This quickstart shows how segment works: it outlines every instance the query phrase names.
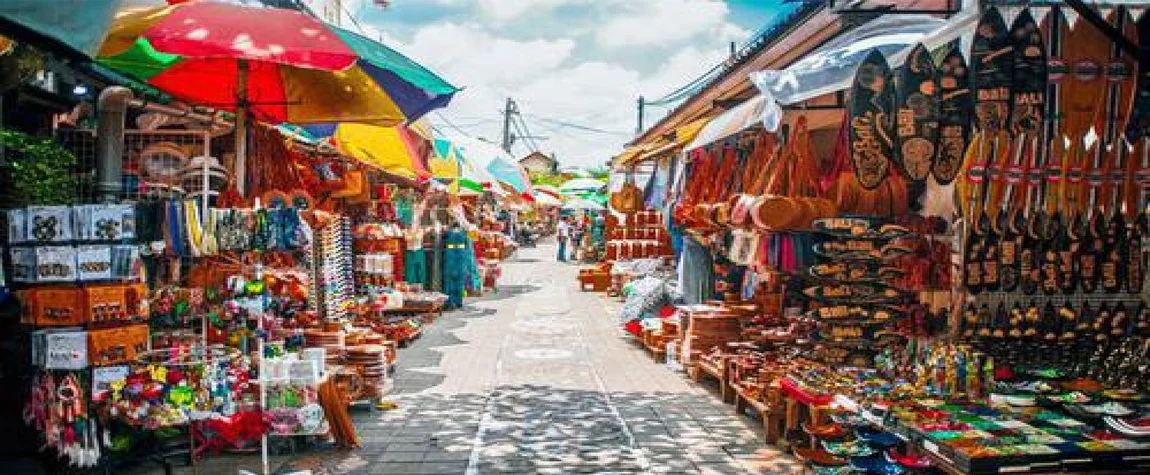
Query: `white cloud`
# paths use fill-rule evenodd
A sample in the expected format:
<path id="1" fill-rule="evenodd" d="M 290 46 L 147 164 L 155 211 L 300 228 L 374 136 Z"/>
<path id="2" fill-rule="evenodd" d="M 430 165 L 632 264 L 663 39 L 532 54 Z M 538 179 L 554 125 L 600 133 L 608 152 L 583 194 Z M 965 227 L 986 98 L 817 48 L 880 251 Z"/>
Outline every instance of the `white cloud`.
<path id="1" fill-rule="evenodd" d="M 597 32 L 596 40 L 602 45 L 612 47 L 640 45 L 658 45 L 694 37 L 706 33 L 722 36 L 728 38 L 734 33 L 741 29 L 725 21 L 730 9 L 724 2 L 713 0 L 625 0 L 625 12 L 610 20 Z"/>
<path id="2" fill-rule="evenodd" d="M 447 20 L 414 26 L 400 38 L 388 36 L 388 28 L 380 24 L 386 43 L 430 68 L 462 88 L 448 108 L 430 117 L 446 135 L 459 135 L 440 116 L 464 129 L 467 135 L 500 142 L 504 102 L 509 96 L 517 101 L 533 136 L 547 136 L 535 141 L 544 153 L 555 152 L 564 166 L 598 166 L 620 151 L 635 129 L 636 99 L 641 94 L 653 99 L 687 83 L 726 58 L 728 40 L 743 40 L 748 33 L 727 20 L 730 13 L 723 2 L 704 0 L 431 0 L 441 5 L 469 2 L 475 7 L 467 20 Z M 563 121 L 620 133 L 604 134 L 560 126 L 546 119 Z M 528 153 L 524 139 L 512 147 L 515 156 Z M 666 109 L 648 109 L 647 125 Z M 575 18 L 567 7 L 580 4 Z M 379 34 L 373 25 L 369 34 Z"/>
<path id="3" fill-rule="evenodd" d="M 398 49 L 431 66 L 438 72 L 458 85 L 472 86 L 482 84 L 498 84 L 520 80 L 555 68 L 570 56 L 575 46 L 574 41 L 569 39 L 518 41 L 499 37 L 473 24 L 442 23 L 419 29 L 409 43 L 398 45 Z"/>
<path id="4" fill-rule="evenodd" d="M 514 19 L 529 13 L 536 14 L 543 14 L 552 9 L 565 4 L 576 3 L 580 3 L 580 0 L 478 0 L 478 6 L 483 13 L 492 18 L 498 20 L 505 21 Z"/>

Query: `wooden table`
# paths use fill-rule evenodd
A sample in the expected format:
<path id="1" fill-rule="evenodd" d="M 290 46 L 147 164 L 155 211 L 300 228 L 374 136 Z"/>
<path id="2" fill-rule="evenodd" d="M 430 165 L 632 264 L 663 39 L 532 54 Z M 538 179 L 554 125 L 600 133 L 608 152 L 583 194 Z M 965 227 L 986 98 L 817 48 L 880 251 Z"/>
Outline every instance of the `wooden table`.
<path id="1" fill-rule="evenodd" d="M 722 401 L 729 404 L 734 402 L 734 393 L 730 384 L 730 369 L 729 367 L 730 355 L 724 354 L 720 356 L 720 360 L 717 365 L 712 364 L 709 360 L 702 358 L 699 359 L 693 369 L 689 374 L 695 382 L 701 382 L 703 378 L 707 377 L 715 379 L 719 385 Z"/>
<path id="2" fill-rule="evenodd" d="M 748 407 L 752 409 L 763 425 L 767 444 L 775 444 L 782 435 L 782 427 L 785 414 L 781 408 L 763 401 L 758 397 L 740 386 L 731 384 L 734 395 L 735 411 L 740 414 L 745 414 Z"/>

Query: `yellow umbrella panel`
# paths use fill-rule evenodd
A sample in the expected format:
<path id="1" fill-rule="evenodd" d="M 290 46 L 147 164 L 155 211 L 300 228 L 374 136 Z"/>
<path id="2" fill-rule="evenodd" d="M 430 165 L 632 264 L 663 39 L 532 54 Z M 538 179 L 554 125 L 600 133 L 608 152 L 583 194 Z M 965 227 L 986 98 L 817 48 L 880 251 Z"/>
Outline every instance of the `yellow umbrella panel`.
<path id="1" fill-rule="evenodd" d="M 342 153 L 368 165 L 412 179 L 429 176 L 418 142 L 419 138 L 401 126 L 397 127 L 383 127 L 354 123 L 343 123 L 337 127 L 331 139 Z"/>

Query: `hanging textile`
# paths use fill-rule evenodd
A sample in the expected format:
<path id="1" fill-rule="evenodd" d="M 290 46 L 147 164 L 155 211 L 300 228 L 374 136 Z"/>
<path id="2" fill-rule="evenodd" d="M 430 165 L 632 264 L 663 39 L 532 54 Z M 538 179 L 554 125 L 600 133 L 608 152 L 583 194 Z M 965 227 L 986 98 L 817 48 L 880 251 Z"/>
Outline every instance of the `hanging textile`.
<path id="1" fill-rule="evenodd" d="M 713 261 L 709 250 L 702 244 L 692 237 L 686 235 L 683 239 L 683 251 L 679 262 L 678 271 L 679 290 L 687 304 L 699 304 L 708 299 L 711 294 L 713 286 Z"/>

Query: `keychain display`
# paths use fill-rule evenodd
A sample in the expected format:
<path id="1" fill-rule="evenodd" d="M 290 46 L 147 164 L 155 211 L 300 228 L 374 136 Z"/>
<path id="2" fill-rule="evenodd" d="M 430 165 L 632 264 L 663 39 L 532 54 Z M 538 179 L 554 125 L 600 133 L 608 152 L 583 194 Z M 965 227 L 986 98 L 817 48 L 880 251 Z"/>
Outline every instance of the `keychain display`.
<path id="1" fill-rule="evenodd" d="M 77 251 L 75 247 L 67 246 L 35 247 L 34 282 L 73 282 L 77 281 L 79 274 L 77 267 Z"/>
<path id="2" fill-rule="evenodd" d="M 78 281 L 110 280 L 113 276 L 112 247 L 105 245 L 85 245 L 83 246 L 77 246 L 76 250 Z"/>
<path id="3" fill-rule="evenodd" d="M 26 224 L 27 234 L 31 241 L 41 244 L 67 242 L 73 240 L 73 217 L 72 208 L 65 206 L 36 206 L 27 208 L 26 215 Z"/>
<path id="4" fill-rule="evenodd" d="M 58 373 L 45 372 L 37 375 L 32 382 L 32 391 L 24 410 L 24 421 L 42 434 L 45 446 L 51 448 L 72 466 L 80 468 L 91 468 L 100 463 L 103 442 L 100 432 L 99 423 L 89 408 L 90 403 L 83 373 L 75 372 Z"/>
<path id="5" fill-rule="evenodd" d="M 231 416 L 241 411 L 245 398 L 251 387 L 249 360 L 234 350 L 220 347 L 199 348 L 187 354 L 170 354 L 162 350 L 139 354 L 122 380 L 109 381 L 110 393 L 107 400 L 109 414 L 130 424 L 151 429 L 183 425 L 195 420 L 203 420 L 216 416 Z"/>

